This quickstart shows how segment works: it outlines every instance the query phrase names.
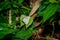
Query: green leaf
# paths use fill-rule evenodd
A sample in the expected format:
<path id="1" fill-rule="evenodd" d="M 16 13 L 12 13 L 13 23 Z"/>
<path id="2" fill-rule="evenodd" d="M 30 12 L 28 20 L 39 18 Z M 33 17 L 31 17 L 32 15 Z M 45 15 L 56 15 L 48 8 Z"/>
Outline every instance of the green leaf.
<path id="1" fill-rule="evenodd" d="M 4 23 L 0 23 L 0 39 L 4 38 L 5 36 L 11 33 L 14 33 L 15 31 L 15 30 L 8 28 L 8 24 Z"/>
<path id="2" fill-rule="evenodd" d="M 49 2 L 54 3 L 57 1 L 55 0 L 49 0 Z"/>
<path id="3" fill-rule="evenodd" d="M 27 23 L 26 25 L 25 23 L 27 29 L 33 22 L 33 18 L 28 16 L 22 15 L 21 14 L 20 21 L 20 26 L 23 26 L 26 21 Z M 26 19 L 27 18 L 29 19 Z M 24 19 L 25 19 L 25 20 L 24 21 Z M 23 22 L 24 22 L 24 23 L 23 24 Z"/>
<path id="4" fill-rule="evenodd" d="M 0 30 L 0 39 L 4 38 L 5 36 L 9 34 L 14 32 L 14 30 L 12 29 L 6 28 L 2 28 L 2 30 Z M 0 29 L 1 29 L 1 28 L 0 27 Z"/>
<path id="5" fill-rule="evenodd" d="M 8 24 L 4 23 L 0 23 L 0 27 L 7 28 L 8 26 Z"/>
<path id="6" fill-rule="evenodd" d="M 38 16 L 42 16 L 43 10 L 44 12 L 47 6 L 45 5 L 41 5 L 39 8 L 37 14 L 38 12 Z"/>
<path id="7" fill-rule="evenodd" d="M 24 15 L 21 15 L 20 18 L 21 21 L 23 21 L 23 18 L 27 16 Z"/>
<path id="8" fill-rule="evenodd" d="M 10 2 L 1 2 L 0 5 L 0 12 L 2 10 L 11 8 Z"/>
<path id="9" fill-rule="evenodd" d="M 52 4 L 50 5 L 46 8 L 46 10 L 42 13 L 43 15 L 42 24 L 46 22 L 49 18 L 53 16 L 57 10 L 57 6 Z"/>
<path id="10" fill-rule="evenodd" d="M 25 40 L 26 40 L 30 37 L 31 37 L 33 32 L 36 32 L 36 30 L 34 30 L 31 26 L 31 28 L 24 30 L 23 28 L 21 31 L 17 32 L 15 38 L 19 39 L 18 38 Z"/>
<path id="11" fill-rule="evenodd" d="M 25 15 L 21 15 L 20 18 L 20 27 L 22 27 L 24 25 L 23 20 L 24 17 L 27 17 Z"/>
<path id="12" fill-rule="evenodd" d="M 33 18 L 31 16 L 28 22 L 28 24 L 26 24 L 26 28 L 28 28 L 33 22 Z"/>
<path id="13" fill-rule="evenodd" d="M 18 3 L 20 4 L 25 0 L 18 0 Z"/>
<path id="14" fill-rule="evenodd" d="M 13 6 L 13 7 L 17 7 L 17 5 L 18 5 L 16 1 L 15 1 L 11 3 Z"/>
<path id="15" fill-rule="evenodd" d="M 24 24 L 20 19 L 20 26 L 21 28 Z"/>

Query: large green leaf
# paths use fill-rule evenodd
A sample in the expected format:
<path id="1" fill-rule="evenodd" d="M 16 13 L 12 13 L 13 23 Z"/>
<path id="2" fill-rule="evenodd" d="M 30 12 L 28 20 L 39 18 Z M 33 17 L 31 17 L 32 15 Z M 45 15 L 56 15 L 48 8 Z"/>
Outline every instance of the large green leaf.
<path id="1" fill-rule="evenodd" d="M 43 19 L 41 20 L 43 25 L 43 23 L 45 23 L 49 18 L 50 20 L 50 16 L 51 18 L 55 13 L 57 10 L 57 5 L 53 4 L 49 4 L 46 9 L 46 6 L 44 10 L 43 7 L 40 8 L 38 12 L 39 14 L 39 16 L 43 16 Z M 41 10 L 41 9 L 43 9 L 42 13 Z"/>
<path id="2" fill-rule="evenodd" d="M 19 39 L 18 38 L 25 40 L 26 40 L 33 35 L 31 34 L 37 30 L 34 30 L 31 26 L 31 28 L 24 30 L 23 28 L 21 31 L 17 32 L 15 38 Z"/>
<path id="3" fill-rule="evenodd" d="M 3 23 L 1 24 L 0 25 L 0 39 L 4 38 L 5 36 L 9 34 L 14 32 L 14 30 L 7 27 L 8 25 Z"/>
<path id="4" fill-rule="evenodd" d="M 14 32 L 14 30 L 13 29 L 5 28 L 0 27 L 0 39 L 4 38 L 5 36 L 9 34 Z"/>
<path id="5" fill-rule="evenodd" d="M 47 5 L 41 5 L 38 9 L 38 13 L 37 11 L 38 15 L 38 16 L 42 16 L 43 11 L 46 9 Z"/>
<path id="6" fill-rule="evenodd" d="M 7 35 L 14 32 L 12 29 L 8 29 L 8 28 L 2 28 L 2 30 L 0 30 L 0 39 L 4 38 Z M 1 29 L 1 28 L 0 28 Z"/>
<path id="7" fill-rule="evenodd" d="M 57 6 L 52 4 L 51 5 L 47 7 L 45 11 L 42 13 L 43 15 L 42 23 L 46 22 L 46 20 L 47 20 L 54 15 L 57 10 Z"/>

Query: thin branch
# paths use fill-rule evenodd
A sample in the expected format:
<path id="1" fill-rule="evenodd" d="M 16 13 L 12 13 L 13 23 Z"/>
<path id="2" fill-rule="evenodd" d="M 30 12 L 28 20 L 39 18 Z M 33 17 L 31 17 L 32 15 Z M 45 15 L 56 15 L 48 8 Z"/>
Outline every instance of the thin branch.
<path id="1" fill-rule="evenodd" d="M 12 21 L 11 16 L 11 8 L 9 11 L 9 23 L 11 26 Z"/>
<path id="2" fill-rule="evenodd" d="M 55 29 L 54 24 L 54 22 L 52 22 L 53 29 L 51 37 L 53 37 Z"/>
<path id="3" fill-rule="evenodd" d="M 50 38 L 48 39 L 51 40 L 58 40 L 60 39 Z M 46 37 L 45 37 L 41 37 L 39 38 L 46 39 Z"/>

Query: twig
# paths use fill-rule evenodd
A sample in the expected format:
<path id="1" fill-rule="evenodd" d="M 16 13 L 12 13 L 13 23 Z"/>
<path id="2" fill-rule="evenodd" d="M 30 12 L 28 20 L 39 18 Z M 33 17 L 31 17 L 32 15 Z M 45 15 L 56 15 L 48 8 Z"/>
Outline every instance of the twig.
<path id="1" fill-rule="evenodd" d="M 53 37 L 55 28 L 54 26 L 54 22 L 52 22 L 53 28 L 53 29 L 51 37 Z"/>
<path id="2" fill-rule="evenodd" d="M 58 40 L 60 39 L 50 38 L 48 39 L 51 40 Z M 45 37 L 41 37 L 39 38 L 46 39 L 46 37 Z"/>
<path id="3" fill-rule="evenodd" d="M 11 25 L 12 22 L 11 17 L 11 8 L 9 11 L 9 24 Z"/>

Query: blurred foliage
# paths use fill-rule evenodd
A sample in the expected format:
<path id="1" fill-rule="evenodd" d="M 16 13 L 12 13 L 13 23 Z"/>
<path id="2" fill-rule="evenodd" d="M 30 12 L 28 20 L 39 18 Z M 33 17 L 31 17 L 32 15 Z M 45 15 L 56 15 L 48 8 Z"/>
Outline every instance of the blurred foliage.
<path id="1" fill-rule="evenodd" d="M 38 13 L 40 15 L 43 16 L 43 19 L 42 19 L 42 24 L 52 16 L 55 14 L 56 11 L 57 11 L 57 6 L 55 4 L 49 4 L 46 9 L 44 9 L 44 11 L 41 13 L 42 10 L 40 9 Z M 44 8 L 45 8 L 45 5 Z M 43 8 L 42 9 L 43 9 Z"/>
<path id="2" fill-rule="evenodd" d="M 36 32 L 35 28 L 34 30 L 34 26 L 33 23 L 34 21 L 31 16 L 27 25 L 23 23 L 25 22 L 22 21 L 25 16 L 28 16 L 31 10 L 31 7 L 29 5 L 25 6 L 23 4 L 25 0 L 0 0 L 0 40 L 4 38 L 6 35 L 10 34 L 14 34 L 11 40 L 28 40 L 29 37 L 31 37 L 33 32 Z M 57 0 L 43 0 L 40 7 L 38 8 L 37 13 L 37 17 L 43 16 L 41 17 L 43 17 L 41 21 L 41 22 L 43 25 L 46 21 L 51 19 L 52 18 L 53 20 L 54 16 L 52 16 L 56 14 L 56 12 L 60 12 L 60 0 L 56 1 Z M 10 8 L 12 10 L 11 14 L 12 12 L 12 24 L 9 28 L 8 20 L 9 10 Z M 16 20 L 16 16 L 18 15 L 20 19 L 18 20 L 21 20 L 17 22 Z M 17 23 L 19 23 L 20 27 L 18 29 L 16 26 Z M 21 16 L 22 15 L 24 16 Z"/>

